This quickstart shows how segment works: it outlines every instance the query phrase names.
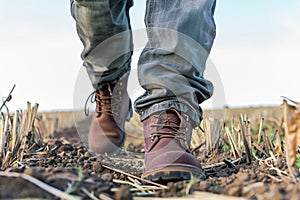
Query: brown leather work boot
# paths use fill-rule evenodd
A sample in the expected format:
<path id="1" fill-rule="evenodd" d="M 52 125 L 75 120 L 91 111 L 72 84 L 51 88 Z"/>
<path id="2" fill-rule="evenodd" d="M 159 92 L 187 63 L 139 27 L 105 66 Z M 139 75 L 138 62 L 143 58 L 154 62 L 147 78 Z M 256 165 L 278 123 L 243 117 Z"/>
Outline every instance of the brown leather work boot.
<path id="1" fill-rule="evenodd" d="M 96 110 L 91 123 L 88 140 L 90 149 L 96 153 L 102 154 L 105 153 L 115 153 L 123 147 L 126 136 L 125 131 L 125 121 L 130 119 L 132 115 L 132 111 L 131 102 L 127 92 L 127 84 L 129 73 L 127 73 L 115 85 L 106 85 L 101 89 L 95 91 Z"/>
<path id="2" fill-rule="evenodd" d="M 199 161 L 193 156 L 189 150 L 189 146 L 191 141 L 192 129 L 192 124 L 188 116 L 180 115 L 178 111 L 174 109 L 169 109 L 171 110 L 164 111 L 156 115 L 152 115 L 143 121 L 145 140 L 145 172 L 141 177 L 154 181 L 166 181 L 185 180 L 190 179 L 194 176 L 201 176 L 205 179 L 205 174 L 200 165 Z"/>

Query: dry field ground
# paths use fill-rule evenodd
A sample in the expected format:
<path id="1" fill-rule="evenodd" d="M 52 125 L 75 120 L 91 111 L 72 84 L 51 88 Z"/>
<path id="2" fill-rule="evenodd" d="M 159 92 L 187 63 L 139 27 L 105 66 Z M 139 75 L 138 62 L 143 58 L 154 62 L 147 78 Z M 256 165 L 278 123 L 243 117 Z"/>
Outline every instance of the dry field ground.
<path id="1" fill-rule="evenodd" d="M 72 112 L 35 113 L 35 107 L 28 106 L 30 112 L 20 114 L 18 119 L 15 114 L 11 116 L 11 122 L 5 118 L 1 119 L 0 130 L 2 130 L 0 160 L 0 199 L 14 198 L 65 199 L 157 199 L 165 198 L 178 199 L 299 199 L 300 192 L 299 173 L 297 151 L 293 152 L 287 146 L 289 140 L 286 129 L 280 123 L 283 111 L 276 107 L 259 107 L 235 109 L 226 108 L 216 111 L 204 111 L 204 118 L 201 128 L 194 130 L 192 147 L 194 155 L 198 158 L 206 174 L 206 178 L 202 177 L 195 177 L 191 180 L 165 183 L 155 183 L 138 178 L 143 172 L 143 146 L 142 129 L 137 114 L 126 126 L 128 135 L 124 150 L 115 156 L 94 155 L 88 151 L 85 145 L 89 119 L 83 119 L 75 125 Z M 289 121 L 296 111 L 289 111 Z"/>

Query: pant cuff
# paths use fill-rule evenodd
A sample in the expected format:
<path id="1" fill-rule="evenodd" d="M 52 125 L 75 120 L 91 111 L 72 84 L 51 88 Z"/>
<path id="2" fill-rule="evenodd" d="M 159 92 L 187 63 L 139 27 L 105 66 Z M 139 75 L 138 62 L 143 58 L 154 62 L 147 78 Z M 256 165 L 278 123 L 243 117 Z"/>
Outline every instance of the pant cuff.
<path id="1" fill-rule="evenodd" d="M 139 112 L 141 121 L 145 120 L 145 119 L 154 114 L 160 112 L 164 111 L 168 109 L 175 109 L 180 112 L 184 115 L 188 116 L 192 121 L 192 124 L 193 128 L 197 127 L 199 126 L 202 119 L 202 111 L 200 107 L 199 106 L 199 110 L 197 111 L 186 105 L 176 101 L 168 101 L 166 102 L 162 102 L 154 105 L 142 111 L 137 111 Z"/>
<path id="2" fill-rule="evenodd" d="M 131 61 L 129 58 L 129 62 L 128 60 L 123 67 L 114 72 L 92 72 L 87 69 L 88 74 L 92 83 L 94 89 L 101 89 L 106 85 L 111 85 L 115 84 L 123 77 L 128 73 L 130 72 L 131 68 Z"/>

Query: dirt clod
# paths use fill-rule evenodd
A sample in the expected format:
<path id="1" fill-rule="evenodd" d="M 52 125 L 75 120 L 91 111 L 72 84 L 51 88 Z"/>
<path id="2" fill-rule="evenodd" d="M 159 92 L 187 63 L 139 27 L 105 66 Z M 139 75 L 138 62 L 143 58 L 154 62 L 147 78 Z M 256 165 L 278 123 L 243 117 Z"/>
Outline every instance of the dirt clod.
<path id="1" fill-rule="evenodd" d="M 112 181 L 112 177 L 113 178 L 111 173 L 104 173 L 101 177 L 103 180 L 108 181 Z"/>
<path id="2" fill-rule="evenodd" d="M 96 173 L 100 173 L 102 170 L 103 172 L 103 168 L 101 164 L 102 163 L 95 161 L 97 162 L 93 162 L 92 165 L 92 171 Z"/>
<path id="3" fill-rule="evenodd" d="M 130 191 L 128 186 L 126 185 L 122 185 L 119 190 L 115 193 L 115 199 L 118 200 L 132 200 L 133 198 L 132 193 Z"/>

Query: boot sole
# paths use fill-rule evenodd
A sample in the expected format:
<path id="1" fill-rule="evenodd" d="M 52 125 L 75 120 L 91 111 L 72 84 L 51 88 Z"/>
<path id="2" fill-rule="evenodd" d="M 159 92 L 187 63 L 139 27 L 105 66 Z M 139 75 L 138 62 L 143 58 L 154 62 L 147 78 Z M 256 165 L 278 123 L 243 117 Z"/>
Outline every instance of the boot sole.
<path id="1" fill-rule="evenodd" d="M 203 180 L 206 178 L 205 172 L 197 167 L 185 165 L 175 164 L 177 165 L 170 165 L 163 167 L 161 167 L 158 169 L 146 172 L 140 176 L 144 179 L 156 182 L 168 182 L 172 181 L 189 180 L 193 178 L 194 177 L 196 177 Z"/>

